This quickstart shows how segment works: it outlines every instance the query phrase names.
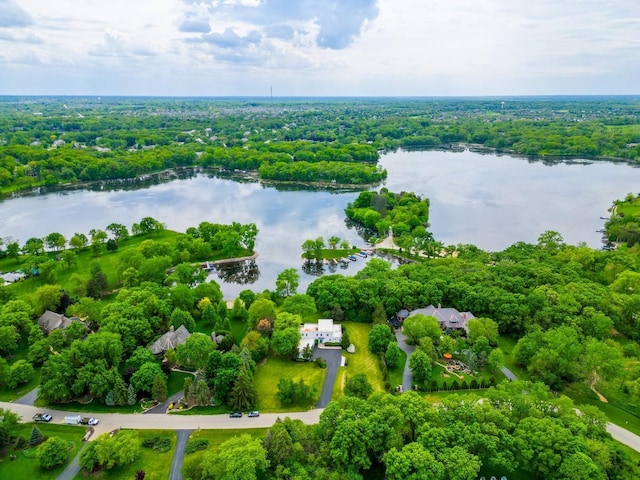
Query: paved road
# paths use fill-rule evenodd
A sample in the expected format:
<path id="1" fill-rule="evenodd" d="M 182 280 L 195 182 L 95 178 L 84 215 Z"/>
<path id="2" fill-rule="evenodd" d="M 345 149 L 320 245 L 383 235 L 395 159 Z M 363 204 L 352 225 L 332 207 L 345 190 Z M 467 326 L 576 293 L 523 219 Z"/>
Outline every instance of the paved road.
<path id="1" fill-rule="evenodd" d="M 612 423 L 608 423 L 606 429 L 607 427 L 607 432 L 611 434 L 614 439 L 618 441 L 639 452 L 640 452 L 640 436 L 637 435 L 619 426 Z"/>
<path id="2" fill-rule="evenodd" d="M 267 428 L 272 426 L 278 418 L 287 416 L 293 419 L 300 419 L 306 424 L 313 424 L 318 423 L 322 409 L 314 409 L 304 412 L 276 413 L 265 413 L 255 418 L 250 418 L 245 415 L 241 418 L 230 418 L 226 415 L 173 415 L 113 414 L 83 412 L 83 416 L 99 418 L 100 422 L 95 428 L 95 432 L 91 440 L 104 433 L 120 428 L 145 429 L 160 429 L 183 430 L 188 429 L 195 430 L 199 428 L 208 429 L 230 429 Z M 62 424 L 65 415 L 75 414 L 79 412 L 60 411 L 6 402 L 0 402 L 0 408 L 9 409 L 19 414 L 25 422 L 29 422 L 35 413 L 45 411 L 53 415 L 52 423 Z"/>
<path id="3" fill-rule="evenodd" d="M 403 391 L 409 391 L 413 388 L 411 371 L 409 368 L 409 359 L 411 355 L 415 350 L 415 346 L 409 345 L 406 342 L 407 338 L 405 334 L 400 330 L 396 330 L 395 334 L 399 347 L 407 354 L 407 358 L 405 363 L 403 375 Z"/>
<path id="4" fill-rule="evenodd" d="M 325 359 L 327 363 L 327 370 L 320 399 L 315 408 L 325 408 L 331 400 L 337 373 L 341 363 L 342 349 L 324 348 L 316 348 L 314 355 L 314 359 L 319 357 Z"/>
<path id="5" fill-rule="evenodd" d="M 22 397 L 14 401 L 13 403 L 21 404 L 26 405 L 34 405 L 38 395 L 38 387 L 37 387 L 32 390 Z"/>
<path id="6" fill-rule="evenodd" d="M 187 446 L 188 439 L 192 431 L 193 430 L 177 430 L 177 443 L 172 462 L 169 480 L 183 480 L 183 477 L 181 473 L 181 468 L 183 464 L 186 446 Z"/>

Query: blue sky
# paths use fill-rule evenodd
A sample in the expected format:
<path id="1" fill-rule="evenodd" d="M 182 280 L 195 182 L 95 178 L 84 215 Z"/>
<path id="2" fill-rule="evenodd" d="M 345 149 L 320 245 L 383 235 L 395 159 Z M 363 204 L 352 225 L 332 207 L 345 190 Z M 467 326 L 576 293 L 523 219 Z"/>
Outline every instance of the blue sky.
<path id="1" fill-rule="evenodd" d="M 272 86 L 274 96 L 405 96 L 583 94 L 640 94 L 640 0 L 209 0 L 0 0 L 0 94 L 267 96 Z"/>

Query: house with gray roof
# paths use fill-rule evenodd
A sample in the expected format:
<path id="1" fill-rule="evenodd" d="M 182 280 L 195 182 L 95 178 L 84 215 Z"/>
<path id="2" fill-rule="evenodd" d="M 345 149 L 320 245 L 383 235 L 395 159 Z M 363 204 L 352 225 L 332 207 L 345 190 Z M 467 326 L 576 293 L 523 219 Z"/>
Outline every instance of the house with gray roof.
<path id="1" fill-rule="evenodd" d="M 153 354 L 157 355 L 171 349 L 175 349 L 179 345 L 184 343 L 192 334 L 182 325 L 176 330 L 172 325 L 169 331 L 164 334 L 153 343 L 149 348 Z"/>
<path id="2" fill-rule="evenodd" d="M 468 329 L 467 322 L 472 319 L 477 318 L 470 312 L 460 312 L 454 308 L 443 308 L 439 305 L 436 307 L 430 304 L 428 307 L 411 311 L 408 317 L 418 314 L 435 317 L 438 321 L 442 330 L 463 330 L 468 334 Z"/>
<path id="3" fill-rule="evenodd" d="M 68 327 L 74 322 L 78 322 L 85 326 L 83 321 L 76 317 L 72 317 L 68 318 L 63 315 L 47 310 L 41 316 L 38 321 L 38 323 L 44 333 L 47 334 L 57 329 L 63 329 Z"/>

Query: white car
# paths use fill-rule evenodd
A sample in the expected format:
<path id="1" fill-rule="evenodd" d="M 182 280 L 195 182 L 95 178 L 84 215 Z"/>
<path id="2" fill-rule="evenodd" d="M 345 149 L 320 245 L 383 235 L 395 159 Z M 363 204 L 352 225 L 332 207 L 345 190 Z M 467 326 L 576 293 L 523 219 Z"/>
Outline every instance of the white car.
<path id="1" fill-rule="evenodd" d="M 99 421 L 97 418 L 90 418 L 87 425 L 94 426 L 98 425 Z"/>

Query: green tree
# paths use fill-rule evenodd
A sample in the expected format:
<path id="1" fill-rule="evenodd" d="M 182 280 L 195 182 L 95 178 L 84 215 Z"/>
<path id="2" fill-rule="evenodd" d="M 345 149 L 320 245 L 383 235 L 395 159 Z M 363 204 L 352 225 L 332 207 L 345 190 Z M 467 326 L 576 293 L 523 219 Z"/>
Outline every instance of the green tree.
<path id="1" fill-rule="evenodd" d="M 417 314 L 409 317 L 403 322 L 403 331 L 406 335 L 409 344 L 417 345 L 420 339 L 426 336 L 430 337 L 435 342 L 439 342 L 442 333 L 438 321 L 435 317 Z"/>
<path id="2" fill-rule="evenodd" d="M 390 342 L 394 341 L 395 338 L 393 333 L 387 325 L 377 324 L 371 330 L 368 337 L 368 345 L 371 352 L 375 354 L 381 354 L 385 353 Z"/>
<path id="3" fill-rule="evenodd" d="M 181 365 L 185 368 L 193 370 L 204 369 L 207 363 L 208 358 L 211 352 L 215 350 L 216 346 L 209 336 L 201 333 L 196 332 L 192 335 L 182 344 L 177 347 L 177 358 Z"/>
<path id="4" fill-rule="evenodd" d="M 130 383 L 127 389 L 127 403 L 130 407 L 131 406 L 135 405 L 137 401 L 137 391 L 133 384 L 134 383 Z"/>
<path id="5" fill-rule="evenodd" d="M 119 466 L 130 464 L 138 458 L 140 451 L 140 440 L 138 434 L 135 430 L 119 430 L 113 436 L 108 433 L 102 435 L 93 441 L 88 443 L 86 448 L 80 454 L 79 465 L 90 473 L 99 469 L 110 470 Z"/>
<path id="6" fill-rule="evenodd" d="M 418 349 L 412 353 L 409 362 L 409 367 L 412 373 L 414 383 L 421 385 L 428 379 L 430 378 L 432 369 L 429 357 L 423 351 Z"/>
<path id="7" fill-rule="evenodd" d="M 360 398 L 365 399 L 369 397 L 373 391 L 373 388 L 369 382 L 365 374 L 356 374 L 356 375 L 348 379 L 345 386 L 344 393 L 346 395 Z"/>
<path id="8" fill-rule="evenodd" d="M 229 315 L 230 320 L 237 321 L 247 321 L 248 317 L 248 313 L 242 301 L 238 298 L 234 299 L 233 307 Z M 225 315 L 220 317 L 224 319 L 223 320 L 227 318 L 226 311 L 226 303 L 225 305 Z"/>
<path id="9" fill-rule="evenodd" d="M 175 308 L 171 315 L 171 325 L 176 329 L 183 325 L 191 333 L 195 332 L 195 321 L 189 312 L 181 310 L 180 308 Z"/>
<path id="10" fill-rule="evenodd" d="M 288 268 L 279 273 L 276 280 L 276 290 L 278 294 L 282 297 L 288 297 L 296 293 L 297 287 L 298 289 L 300 278 L 296 268 Z"/>
<path id="11" fill-rule="evenodd" d="M 487 363 L 490 369 L 495 373 L 505 365 L 506 357 L 502 350 L 498 348 L 492 350 L 489 354 L 487 359 Z"/>
<path id="12" fill-rule="evenodd" d="M 6 382 L 7 386 L 12 389 L 21 384 L 28 383 L 32 379 L 35 372 L 34 368 L 30 363 L 25 360 L 18 360 L 12 364 L 9 371 L 9 376 Z"/>
<path id="13" fill-rule="evenodd" d="M 387 349 L 385 353 L 385 361 L 388 367 L 392 369 L 396 368 L 399 364 L 400 360 L 400 349 L 397 344 L 398 343 L 393 342 L 389 342 Z"/>
<path id="14" fill-rule="evenodd" d="M 270 300 L 263 298 L 257 298 L 251 305 L 248 311 L 249 324 L 251 328 L 255 328 L 258 322 L 263 319 L 267 319 L 273 326 L 276 317 L 276 313 L 275 309 L 276 307 L 275 303 Z"/>
<path id="15" fill-rule="evenodd" d="M 473 345 L 479 337 L 484 336 L 489 342 L 493 346 L 497 345 L 499 337 L 498 324 L 494 321 L 488 318 L 477 318 L 469 320 L 467 323 L 468 331 L 468 339 Z"/>
<path id="16" fill-rule="evenodd" d="M 254 386 L 251 376 L 245 372 L 241 372 L 238 377 L 231 392 L 230 401 L 230 405 L 234 410 L 241 411 L 246 411 L 251 409 L 257 404 L 257 391 Z"/>
<path id="17" fill-rule="evenodd" d="M 57 232 L 53 232 L 48 234 L 45 238 L 45 242 L 47 246 L 50 250 L 60 251 L 60 250 L 64 249 L 65 245 L 66 245 L 66 241 L 65 237 L 61 234 Z"/>
<path id="18" fill-rule="evenodd" d="M 131 377 L 131 382 L 136 392 L 142 392 L 151 393 L 153 389 L 154 380 L 157 375 L 159 375 L 163 378 L 165 378 L 164 374 L 158 364 L 149 362 L 142 365 Z"/>
<path id="19" fill-rule="evenodd" d="M 295 294 L 286 298 L 283 303 L 280 311 L 299 315 L 304 318 L 304 317 L 312 315 L 316 313 L 316 307 L 314 299 L 308 295 L 304 294 Z"/>
<path id="20" fill-rule="evenodd" d="M 58 437 L 51 437 L 39 446 L 37 450 L 37 457 L 41 468 L 48 470 L 53 469 L 65 463 L 68 458 L 70 449 L 68 442 Z"/>
<path id="21" fill-rule="evenodd" d="M 168 395 L 167 383 L 163 375 L 156 375 L 154 378 L 152 388 L 152 398 L 158 402 L 163 402 L 167 399 Z"/>
<path id="22" fill-rule="evenodd" d="M 204 478 L 213 478 L 221 480 L 255 480 L 264 474 L 269 465 L 266 456 L 266 452 L 260 439 L 254 437 L 248 434 L 243 434 L 222 443 L 216 452 L 209 453 L 204 456 L 201 466 Z"/>
<path id="23" fill-rule="evenodd" d="M 271 347 L 273 352 L 277 355 L 297 357 L 298 353 L 298 346 L 301 336 L 300 332 L 298 328 L 285 328 L 287 329 L 276 331 L 274 332 L 271 341 Z"/>
<path id="24" fill-rule="evenodd" d="M 41 444 L 45 439 L 45 437 L 37 426 L 33 426 L 31 432 L 29 443 L 30 446 L 34 447 Z"/>
<path id="25" fill-rule="evenodd" d="M 442 480 L 446 478 L 445 473 L 444 466 L 434 457 L 432 453 L 419 443 L 412 442 L 406 445 L 400 450 L 393 448 L 384 455 L 383 460 L 386 466 L 386 476 L 391 480 Z"/>

